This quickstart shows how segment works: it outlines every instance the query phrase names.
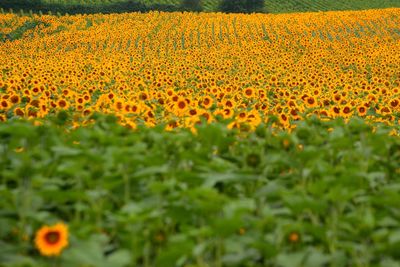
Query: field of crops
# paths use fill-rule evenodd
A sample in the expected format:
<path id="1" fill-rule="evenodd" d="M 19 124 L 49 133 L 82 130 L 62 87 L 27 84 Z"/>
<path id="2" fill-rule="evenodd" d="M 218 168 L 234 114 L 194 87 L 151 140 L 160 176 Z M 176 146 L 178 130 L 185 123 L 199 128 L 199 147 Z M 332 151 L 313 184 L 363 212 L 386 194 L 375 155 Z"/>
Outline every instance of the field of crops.
<path id="1" fill-rule="evenodd" d="M 400 8 L 378 10 L 281 14 L 162 13 L 158 12 L 103 15 L 52 16 L 0 14 L 0 266 L 79 266 L 84 267 L 183 266 L 187 267 L 258 266 L 294 267 L 299 266 L 400 266 L 400 126 L 400 32 Z"/>
<path id="2" fill-rule="evenodd" d="M 21 8 L 27 13 L 30 9 L 37 12 L 38 10 L 49 11 L 47 10 L 74 13 L 87 12 L 91 13 L 96 12 L 104 12 L 108 13 L 112 12 L 135 11 L 133 10 L 142 11 L 148 9 L 155 9 L 167 11 L 179 10 L 182 4 L 182 0 L 1 0 L 0 6 L 6 9 L 13 8 L 17 13 Z M 264 11 L 268 13 L 285 13 L 292 12 L 315 11 L 350 10 L 355 10 L 381 8 L 387 8 L 400 7 L 400 1 L 396 0 L 303 0 L 266 0 Z M 202 11 L 215 12 L 220 10 L 221 0 L 201 0 Z"/>
<path id="3" fill-rule="evenodd" d="M 191 128 L 202 121 L 231 120 L 229 127 L 253 128 L 268 120 L 269 114 L 278 117 L 277 125 L 288 129 L 307 112 L 326 118 L 360 116 L 373 121 L 384 121 L 389 124 L 398 123 L 399 99 L 399 73 L 400 51 L 399 8 L 374 11 L 280 15 L 246 15 L 153 13 L 147 14 L 70 16 L 58 18 L 50 16 L 36 17 L 2 16 L 3 40 L 0 52 L 2 77 L 0 84 L 3 95 L 0 105 L 0 120 L 4 121 L 14 117 L 41 118 L 60 109 L 67 110 L 73 115 L 73 126 L 86 124 L 93 112 L 116 114 L 122 124 L 134 128 L 141 123 L 151 126 L 162 123 L 167 124 L 166 128 L 182 127 Z"/>

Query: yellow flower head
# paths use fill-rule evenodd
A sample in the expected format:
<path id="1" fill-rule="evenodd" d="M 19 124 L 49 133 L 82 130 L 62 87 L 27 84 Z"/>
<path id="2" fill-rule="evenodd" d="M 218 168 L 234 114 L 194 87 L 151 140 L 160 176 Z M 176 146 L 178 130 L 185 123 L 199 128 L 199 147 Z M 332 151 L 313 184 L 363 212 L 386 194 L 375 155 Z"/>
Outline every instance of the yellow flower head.
<path id="1" fill-rule="evenodd" d="M 43 256 L 57 256 L 61 253 L 64 248 L 68 246 L 68 230 L 67 226 L 63 223 L 57 223 L 56 225 L 50 226 L 45 225 L 37 231 L 35 239 L 35 244 L 39 251 Z"/>

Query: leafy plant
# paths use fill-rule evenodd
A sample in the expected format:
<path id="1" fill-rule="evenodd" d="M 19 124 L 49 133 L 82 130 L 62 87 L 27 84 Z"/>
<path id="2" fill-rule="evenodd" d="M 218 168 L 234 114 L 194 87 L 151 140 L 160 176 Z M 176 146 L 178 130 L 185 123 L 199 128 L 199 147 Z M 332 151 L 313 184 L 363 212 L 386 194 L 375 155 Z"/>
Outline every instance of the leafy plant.
<path id="1" fill-rule="evenodd" d="M 47 23 L 45 23 L 41 21 L 35 20 L 29 20 L 31 21 L 26 21 L 24 24 L 13 31 L 11 33 L 7 34 L 0 33 L 0 40 L 4 41 L 8 40 L 12 41 L 17 40 L 22 38 L 24 34 L 30 30 L 35 29 L 35 28 L 41 26 L 39 25 L 44 25 L 44 27 L 46 27 L 51 26 Z"/>
<path id="2" fill-rule="evenodd" d="M 400 168 L 400 142 L 398 137 L 388 135 L 393 128 L 378 124 L 372 126 L 355 117 L 346 124 L 341 120 L 321 121 L 313 117 L 299 123 L 291 133 L 273 130 L 261 125 L 256 131 L 244 134 L 234 130 L 228 130 L 224 124 L 198 125 L 196 134 L 184 129 L 165 132 L 162 127 L 148 128 L 141 126 L 135 131 L 120 126 L 113 117 L 96 116 L 94 124 L 68 131 L 69 120 L 62 114 L 43 121 L 41 126 L 35 126 L 30 122 L 14 120 L 0 124 L 0 198 L 0 266 L 52 266 L 53 261 L 39 256 L 33 244 L 33 235 L 42 225 L 61 220 L 68 224 L 70 236 L 69 246 L 57 260 L 58 266 L 303 266 L 358 266 L 393 265 L 400 260 L 398 253 L 400 242 L 399 234 Z"/>

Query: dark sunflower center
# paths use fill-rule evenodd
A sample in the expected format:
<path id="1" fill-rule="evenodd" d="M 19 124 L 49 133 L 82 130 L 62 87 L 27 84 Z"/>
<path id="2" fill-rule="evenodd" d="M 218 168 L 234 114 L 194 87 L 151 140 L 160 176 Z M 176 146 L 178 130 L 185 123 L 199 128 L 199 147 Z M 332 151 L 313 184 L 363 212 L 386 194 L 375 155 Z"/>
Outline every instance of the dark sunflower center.
<path id="1" fill-rule="evenodd" d="M 50 244 L 56 244 L 60 239 L 60 234 L 59 232 L 51 231 L 47 233 L 46 232 L 45 238 L 46 242 Z"/>
<path id="2" fill-rule="evenodd" d="M 178 107 L 181 109 L 184 109 L 186 106 L 185 102 L 181 101 L 178 103 Z"/>

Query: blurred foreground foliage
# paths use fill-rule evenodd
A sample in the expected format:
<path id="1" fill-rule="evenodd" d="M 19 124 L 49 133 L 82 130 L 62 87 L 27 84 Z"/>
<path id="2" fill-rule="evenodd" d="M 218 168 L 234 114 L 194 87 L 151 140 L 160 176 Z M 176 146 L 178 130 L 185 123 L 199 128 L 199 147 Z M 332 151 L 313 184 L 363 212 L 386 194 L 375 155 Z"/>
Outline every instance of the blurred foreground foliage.
<path id="1" fill-rule="evenodd" d="M 368 126 L 361 119 L 353 118 L 347 124 L 340 120 L 325 122 L 312 118 L 302 121 L 293 132 L 277 131 L 266 125 L 260 126 L 255 132 L 245 133 L 227 129 L 223 123 L 198 126 L 196 134 L 184 129 L 165 133 L 162 126 L 153 128 L 140 127 L 135 131 L 120 126 L 113 117 L 96 117 L 92 125 L 75 129 L 68 129 L 68 116 L 62 114 L 35 127 L 32 122 L 13 120 L 0 124 L 0 266 L 114 266 L 283 266 L 400 266 L 400 139 L 389 134 L 394 129 L 379 125 Z M 58 259 L 46 259 L 40 256 L 32 244 L 35 232 L 40 226 L 62 220 L 69 225 L 70 245 Z"/>

